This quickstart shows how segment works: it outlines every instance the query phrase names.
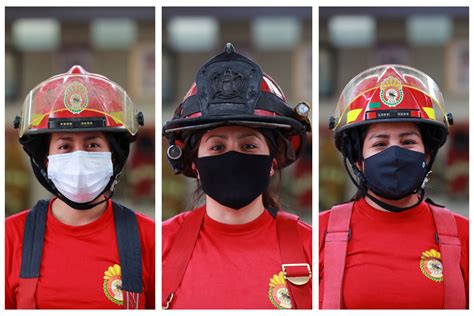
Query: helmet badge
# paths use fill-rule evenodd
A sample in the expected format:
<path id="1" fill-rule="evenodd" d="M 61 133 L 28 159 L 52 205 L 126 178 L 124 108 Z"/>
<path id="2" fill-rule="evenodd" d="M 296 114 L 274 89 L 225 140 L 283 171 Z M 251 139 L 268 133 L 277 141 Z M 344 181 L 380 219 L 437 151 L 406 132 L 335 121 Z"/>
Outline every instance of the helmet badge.
<path id="1" fill-rule="evenodd" d="M 397 78 L 390 76 L 383 81 L 380 86 L 380 98 L 383 103 L 390 107 L 394 107 L 398 105 L 403 99 L 403 91 L 401 82 Z"/>
<path id="2" fill-rule="evenodd" d="M 241 73 L 232 71 L 232 68 L 228 68 L 221 74 L 216 74 L 212 81 L 212 86 L 215 93 L 212 98 L 217 98 L 225 100 L 231 99 L 239 97 L 245 87 L 245 78 Z"/>
<path id="3" fill-rule="evenodd" d="M 82 83 L 75 81 L 69 85 L 66 89 L 64 93 L 64 105 L 70 112 L 74 114 L 78 114 L 82 112 L 87 106 L 89 101 L 88 97 L 88 93 L 87 89 Z"/>

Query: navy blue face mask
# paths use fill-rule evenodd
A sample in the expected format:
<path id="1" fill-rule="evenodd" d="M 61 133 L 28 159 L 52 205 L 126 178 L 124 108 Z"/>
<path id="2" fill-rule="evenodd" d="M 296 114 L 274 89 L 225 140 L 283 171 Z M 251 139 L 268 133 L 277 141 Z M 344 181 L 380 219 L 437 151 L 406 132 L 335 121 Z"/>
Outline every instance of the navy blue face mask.
<path id="1" fill-rule="evenodd" d="M 236 210 L 240 209 L 249 204 L 265 191 L 269 185 L 272 162 L 272 157 L 269 155 L 264 155 L 246 154 L 234 151 L 230 151 L 219 155 L 196 158 L 195 161 L 203 191 L 212 198 L 223 205 Z"/>
<path id="2" fill-rule="evenodd" d="M 427 171 L 427 166 L 425 160 L 424 154 L 419 152 L 407 149 L 397 146 L 392 146 L 364 160 L 364 177 L 368 188 L 376 194 L 384 198 L 392 200 L 398 200 L 408 196 L 416 192 L 422 187 Z"/>

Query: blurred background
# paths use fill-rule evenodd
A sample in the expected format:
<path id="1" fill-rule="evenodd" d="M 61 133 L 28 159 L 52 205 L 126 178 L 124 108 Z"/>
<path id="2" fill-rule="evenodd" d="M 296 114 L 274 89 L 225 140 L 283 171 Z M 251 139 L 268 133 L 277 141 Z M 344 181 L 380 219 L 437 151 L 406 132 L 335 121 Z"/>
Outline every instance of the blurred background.
<path id="1" fill-rule="evenodd" d="M 455 125 L 451 127 L 447 143 L 441 148 L 434 165 L 431 180 L 427 186 L 427 195 L 436 202 L 468 217 L 468 186 L 469 138 L 468 105 L 469 71 L 469 7 L 337 7 L 320 7 L 319 11 L 320 35 L 319 58 L 320 62 L 319 83 L 319 124 L 320 136 L 319 203 L 320 211 L 326 210 L 334 204 L 348 200 L 356 191 L 342 164 L 342 156 L 335 148 L 332 131 L 328 130 L 328 119 L 335 111 L 339 95 L 346 84 L 358 73 L 375 65 L 392 63 L 409 65 L 427 73 L 439 86 L 444 96 L 446 112 L 453 112 Z"/>
<path id="2" fill-rule="evenodd" d="M 225 43 L 232 42 L 238 52 L 249 57 L 259 64 L 280 86 L 288 99 L 288 103 L 293 106 L 303 99 L 311 103 L 312 97 L 311 65 L 312 61 L 312 7 L 251 7 L 162 7 L 162 48 L 163 58 L 162 62 L 163 120 L 162 124 L 171 119 L 174 111 L 194 81 L 199 67 L 212 57 L 222 52 Z M 306 150 L 299 160 L 282 172 L 280 198 L 284 209 L 298 214 L 306 221 L 311 223 L 311 145 L 310 140 Z M 162 192 L 163 204 L 163 220 L 196 206 L 193 202 L 193 194 L 197 181 L 180 175 L 174 175 L 166 159 L 167 140 L 163 138 L 162 162 L 163 174 Z"/>
<path id="3" fill-rule="evenodd" d="M 89 72 L 101 74 L 118 83 L 128 92 L 137 110 L 144 112 L 145 124 L 132 147 L 124 173 L 114 195 L 114 199 L 154 219 L 155 205 L 154 168 L 155 150 L 155 7 L 106 7 L 66 7 L 7 7 L 5 11 L 5 85 L 6 101 L 5 110 L 6 134 L 5 181 L 6 189 L 5 202 L 6 216 L 32 207 L 37 200 L 51 196 L 37 181 L 32 171 L 29 159 L 18 142 L 18 131 L 13 128 L 13 118 L 21 113 L 23 102 L 28 92 L 41 82 L 56 74 L 67 72 L 72 65 L 77 64 L 81 65 Z"/>

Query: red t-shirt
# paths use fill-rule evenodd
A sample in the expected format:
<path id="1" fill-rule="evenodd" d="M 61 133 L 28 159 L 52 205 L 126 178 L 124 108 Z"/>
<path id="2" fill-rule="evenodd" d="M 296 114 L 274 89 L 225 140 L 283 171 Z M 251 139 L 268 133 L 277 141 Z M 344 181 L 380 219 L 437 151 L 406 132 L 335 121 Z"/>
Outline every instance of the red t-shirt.
<path id="1" fill-rule="evenodd" d="M 398 213 L 379 211 L 368 204 L 363 198 L 354 204 L 350 225 L 352 232 L 347 251 L 342 293 L 343 308 L 350 309 L 443 309 L 444 290 L 439 261 L 436 258 L 440 255 L 438 245 L 435 240 L 435 223 L 429 206 L 424 202 L 412 209 Z M 466 299 L 468 299 L 469 274 L 468 270 L 469 262 L 468 220 L 458 214 L 454 214 L 461 243 L 461 268 L 465 283 Z M 326 231 L 329 215 L 328 211 L 320 214 L 319 238 L 320 242 L 319 260 L 320 272 L 320 307 L 322 306 L 324 274 L 324 235 Z"/>
<path id="2" fill-rule="evenodd" d="M 44 245 L 36 296 L 36 301 L 38 309 L 121 309 L 122 295 L 121 291 L 116 288 L 121 283 L 116 280 L 120 278 L 120 265 L 111 200 L 109 201 L 106 210 L 97 220 L 82 226 L 72 226 L 64 224 L 54 217 L 49 206 L 46 227 Z M 28 211 L 24 211 L 6 219 L 5 288 L 6 299 L 5 304 L 7 309 L 16 309 L 21 261 L 24 226 Z M 139 298 L 139 308 L 154 308 L 155 300 L 155 222 L 141 214 L 136 213 L 139 229 L 142 253 L 142 263 L 143 291 Z"/>
<path id="3" fill-rule="evenodd" d="M 266 211 L 250 223 L 238 225 L 223 224 L 212 219 L 206 214 L 193 252 L 186 271 L 180 286 L 175 293 L 171 308 L 176 309 L 262 309 L 291 308 L 291 302 L 288 298 L 285 281 L 281 272 L 282 261 L 280 255 L 276 229 L 276 220 Z M 165 264 L 173 244 L 174 239 L 184 220 L 190 212 L 177 215 L 163 223 L 163 252 L 162 257 Z M 311 227 L 299 221 L 299 231 L 308 263 L 311 263 Z"/>

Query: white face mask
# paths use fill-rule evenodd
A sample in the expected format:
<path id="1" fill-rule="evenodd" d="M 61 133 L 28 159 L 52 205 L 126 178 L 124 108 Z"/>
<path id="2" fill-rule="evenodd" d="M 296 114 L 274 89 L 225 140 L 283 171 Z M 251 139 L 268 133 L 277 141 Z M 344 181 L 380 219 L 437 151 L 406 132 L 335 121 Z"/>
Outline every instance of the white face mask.
<path id="1" fill-rule="evenodd" d="M 85 203 L 90 202 L 98 197 L 108 184 L 113 173 L 113 166 L 111 156 L 111 152 L 95 152 L 75 151 L 71 153 L 57 154 L 48 156 L 48 178 L 52 180 L 57 189 L 66 197 L 71 200 L 78 203 Z"/>

